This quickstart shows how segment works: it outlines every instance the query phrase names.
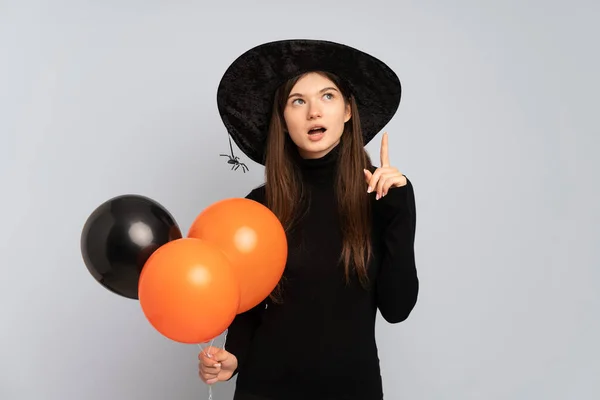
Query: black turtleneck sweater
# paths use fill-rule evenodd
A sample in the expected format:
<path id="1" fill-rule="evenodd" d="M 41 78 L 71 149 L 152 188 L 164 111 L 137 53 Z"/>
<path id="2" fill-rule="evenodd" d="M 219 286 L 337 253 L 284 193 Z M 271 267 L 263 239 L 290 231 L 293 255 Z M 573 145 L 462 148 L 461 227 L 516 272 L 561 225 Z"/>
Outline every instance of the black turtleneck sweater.
<path id="1" fill-rule="evenodd" d="M 375 253 L 369 265 L 369 286 L 366 290 L 356 279 L 346 285 L 343 265 L 338 261 L 342 246 L 342 238 L 336 203 L 334 184 L 337 148 L 322 158 L 299 161 L 304 180 L 311 194 L 310 208 L 294 233 L 288 234 L 288 257 L 283 280 L 283 300 L 281 304 L 271 302 L 268 298 L 256 307 L 237 316 L 229 328 L 226 341 L 226 349 L 238 358 L 236 399 L 309 400 L 381 400 L 383 396 L 378 354 L 375 338 L 375 323 L 378 310 L 387 322 L 396 323 L 406 320 L 416 303 L 419 285 L 415 264 L 414 245 L 416 216 L 414 192 L 410 180 L 406 186 L 390 189 L 386 197 L 375 201 L 375 193 L 366 194 L 371 200 L 373 215 L 372 239 Z M 247 197 L 264 204 L 264 185 L 250 192 Z"/>

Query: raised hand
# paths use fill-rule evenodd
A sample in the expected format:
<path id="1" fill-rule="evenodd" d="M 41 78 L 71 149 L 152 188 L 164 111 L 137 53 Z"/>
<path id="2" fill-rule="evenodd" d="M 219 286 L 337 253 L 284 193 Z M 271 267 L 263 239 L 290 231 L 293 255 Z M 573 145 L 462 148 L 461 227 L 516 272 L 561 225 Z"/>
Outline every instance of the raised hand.
<path id="1" fill-rule="evenodd" d="M 380 152 L 380 156 L 381 166 L 372 173 L 365 169 L 364 172 L 366 182 L 368 186 L 367 191 L 369 193 L 377 191 L 376 200 L 378 200 L 387 194 L 389 189 L 392 187 L 399 187 L 407 185 L 407 179 L 397 168 L 390 166 L 388 151 L 388 135 L 386 131 L 383 135 Z"/>

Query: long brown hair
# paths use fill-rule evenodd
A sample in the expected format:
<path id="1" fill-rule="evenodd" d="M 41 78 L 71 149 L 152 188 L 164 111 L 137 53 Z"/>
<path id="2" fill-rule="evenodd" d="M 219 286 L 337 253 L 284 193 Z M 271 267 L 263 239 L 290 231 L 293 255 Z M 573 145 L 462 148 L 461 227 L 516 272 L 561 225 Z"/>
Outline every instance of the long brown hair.
<path id="1" fill-rule="evenodd" d="M 352 118 L 345 124 L 339 145 L 338 169 L 336 187 L 336 194 L 343 238 L 343 244 L 340 260 L 345 266 L 346 283 L 350 280 L 353 266 L 361 283 L 367 285 L 367 265 L 372 253 L 370 237 L 371 221 L 371 212 L 364 179 L 363 169 L 370 169 L 372 165 L 370 158 L 365 150 L 359 115 L 355 99 L 338 77 L 330 73 L 315 71 L 331 80 L 342 92 L 346 106 L 350 104 Z M 299 168 L 294 160 L 298 151 L 286 132 L 283 114 L 288 96 L 295 84 L 304 74 L 285 82 L 275 93 L 269 130 L 266 146 L 265 171 L 266 206 L 278 217 L 287 233 L 302 219 L 308 199 L 307 193 L 302 181 Z M 270 297 L 276 301 L 281 295 L 281 283 Z"/>

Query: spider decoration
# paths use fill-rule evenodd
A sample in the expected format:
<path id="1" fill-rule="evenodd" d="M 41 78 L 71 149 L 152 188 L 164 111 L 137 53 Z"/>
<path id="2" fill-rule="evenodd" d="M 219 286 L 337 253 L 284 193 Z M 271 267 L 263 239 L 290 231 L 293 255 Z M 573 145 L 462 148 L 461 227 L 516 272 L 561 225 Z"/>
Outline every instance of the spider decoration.
<path id="1" fill-rule="evenodd" d="M 231 169 L 236 171 L 241 166 L 244 173 L 248 170 L 248 167 L 243 163 L 239 161 L 239 157 L 231 155 L 225 154 L 221 154 L 220 156 L 230 157 L 228 158 L 230 159 L 226 162 L 233 165 Z"/>
<path id="2" fill-rule="evenodd" d="M 235 156 L 234 157 L 233 150 L 230 136 L 229 138 L 229 142 L 231 154 L 220 154 L 220 156 L 228 157 L 229 158 L 227 162 L 228 164 L 232 165 L 231 171 L 232 170 L 237 170 L 241 167 L 244 173 L 249 170 L 247 166 L 243 163 L 239 161 L 239 157 Z"/>

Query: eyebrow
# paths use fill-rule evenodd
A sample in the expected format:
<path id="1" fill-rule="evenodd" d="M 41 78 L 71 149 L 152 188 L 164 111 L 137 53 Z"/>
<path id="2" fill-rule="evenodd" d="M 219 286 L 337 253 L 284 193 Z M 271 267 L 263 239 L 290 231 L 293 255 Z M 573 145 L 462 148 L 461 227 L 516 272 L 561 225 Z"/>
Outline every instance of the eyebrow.
<path id="1" fill-rule="evenodd" d="M 338 91 L 336 88 L 332 87 L 327 87 L 320 90 L 319 93 L 321 93 L 332 90 L 334 91 Z M 288 99 L 292 97 L 300 97 L 303 95 L 299 93 L 293 93 L 288 96 Z"/>

